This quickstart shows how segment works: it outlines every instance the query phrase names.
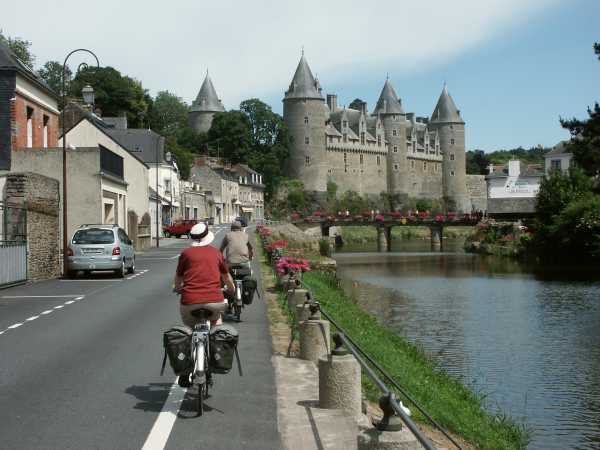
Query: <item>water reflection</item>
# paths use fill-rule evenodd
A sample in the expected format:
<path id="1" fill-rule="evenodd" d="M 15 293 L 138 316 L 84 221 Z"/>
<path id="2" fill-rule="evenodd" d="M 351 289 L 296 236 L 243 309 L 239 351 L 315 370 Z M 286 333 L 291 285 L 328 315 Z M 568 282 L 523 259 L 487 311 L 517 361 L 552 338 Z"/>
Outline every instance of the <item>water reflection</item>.
<path id="1" fill-rule="evenodd" d="M 438 361 L 442 368 L 457 377 L 478 392 L 486 394 L 486 407 L 493 411 L 503 412 L 525 421 L 535 433 L 530 448 L 559 449 L 600 449 L 600 282 L 556 281 L 539 278 L 513 260 L 454 253 L 417 253 L 418 246 L 413 246 L 412 253 L 364 254 L 353 253 L 337 254 L 338 273 L 347 291 L 362 305 L 390 328 L 421 346 Z M 421 249 L 429 243 L 420 242 Z"/>

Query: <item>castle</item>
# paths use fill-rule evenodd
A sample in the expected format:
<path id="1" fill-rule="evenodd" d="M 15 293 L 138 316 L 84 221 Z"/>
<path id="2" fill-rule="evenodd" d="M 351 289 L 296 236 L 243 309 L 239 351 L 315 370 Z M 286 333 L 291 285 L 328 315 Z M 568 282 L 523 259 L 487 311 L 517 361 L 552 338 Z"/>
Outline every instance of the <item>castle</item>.
<path id="1" fill-rule="evenodd" d="M 289 162 L 287 167 L 288 177 L 301 179 L 306 190 L 322 195 L 326 194 L 328 181 L 338 185 L 338 194 L 351 190 L 368 197 L 379 197 L 381 193 L 393 194 L 399 206 L 406 204 L 407 199 L 424 198 L 441 200 L 446 210 L 470 212 L 473 208 L 484 209 L 482 187 L 483 177 L 466 176 L 465 124 L 445 84 L 431 118 L 418 117 L 413 113 L 406 113 L 390 81 L 386 80 L 374 110 L 369 114 L 366 103 L 357 99 L 347 108 L 337 106 L 337 95 L 329 94 L 325 100 L 319 81 L 313 75 L 303 53 L 283 101 L 283 117 L 292 137 Z M 189 115 L 190 126 L 200 132 L 209 131 L 215 113 L 225 110 L 207 73 L 199 93 L 191 108 Z"/>
<path id="2" fill-rule="evenodd" d="M 472 207 L 467 189 L 465 159 L 465 124 L 445 85 L 431 119 L 416 117 L 414 113 L 406 113 L 389 80 L 385 82 L 374 111 L 369 115 L 366 102 L 356 101 L 347 108 L 338 106 L 336 95 L 329 94 L 325 102 L 319 81 L 314 77 L 303 54 L 283 101 L 283 117 L 293 139 L 288 170 L 290 176 L 302 180 L 307 191 L 326 193 L 328 181 L 336 182 L 339 192 L 351 190 L 367 196 L 378 196 L 383 192 L 396 195 L 399 202 L 403 203 L 410 198 L 430 198 L 442 200 L 448 210 L 471 211 Z"/>

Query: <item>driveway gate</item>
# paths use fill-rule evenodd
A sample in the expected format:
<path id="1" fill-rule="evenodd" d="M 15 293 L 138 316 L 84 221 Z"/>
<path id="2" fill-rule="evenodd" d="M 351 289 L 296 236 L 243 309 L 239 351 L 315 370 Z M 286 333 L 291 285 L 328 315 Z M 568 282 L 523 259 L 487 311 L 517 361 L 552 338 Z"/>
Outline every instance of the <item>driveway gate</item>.
<path id="1" fill-rule="evenodd" d="M 9 207 L 0 202 L 0 288 L 10 285 L 27 281 L 27 252 L 26 229 L 26 209 Z"/>

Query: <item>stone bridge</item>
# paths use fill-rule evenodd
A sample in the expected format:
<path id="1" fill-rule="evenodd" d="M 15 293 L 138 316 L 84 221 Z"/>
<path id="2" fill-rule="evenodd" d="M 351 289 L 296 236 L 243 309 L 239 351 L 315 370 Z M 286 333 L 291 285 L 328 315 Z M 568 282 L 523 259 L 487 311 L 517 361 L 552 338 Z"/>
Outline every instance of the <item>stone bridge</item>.
<path id="1" fill-rule="evenodd" d="M 417 226 L 428 227 L 430 231 L 431 250 L 436 251 L 442 251 L 443 245 L 443 231 L 445 227 L 460 226 L 474 226 L 480 221 L 482 217 L 478 215 L 466 215 L 461 217 L 451 218 L 445 216 L 442 218 L 427 218 L 409 217 L 387 218 L 379 219 L 368 217 L 361 218 L 355 217 L 313 217 L 292 221 L 294 225 L 303 230 L 310 228 L 320 227 L 322 237 L 330 237 L 330 228 L 340 226 L 368 226 L 375 227 L 377 231 L 378 252 L 387 252 L 391 251 L 392 227 L 413 227 Z"/>

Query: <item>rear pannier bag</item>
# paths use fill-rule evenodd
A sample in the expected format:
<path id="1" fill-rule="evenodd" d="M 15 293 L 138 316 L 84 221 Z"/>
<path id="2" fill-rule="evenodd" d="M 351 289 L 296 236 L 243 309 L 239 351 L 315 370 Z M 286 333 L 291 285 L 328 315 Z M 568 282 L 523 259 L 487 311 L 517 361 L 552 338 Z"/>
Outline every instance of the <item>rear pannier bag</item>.
<path id="1" fill-rule="evenodd" d="M 234 356 L 236 356 L 239 336 L 237 330 L 232 326 L 228 324 L 221 324 L 211 328 L 210 333 L 210 368 L 214 373 L 225 374 L 229 373 L 233 365 Z"/>
<path id="2" fill-rule="evenodd" d="M 186 326 L 174 326 L 163 333 L 163 344 L 165 352 L 161 374 L 164 370 L 165 360 L 168 357 L 171 366 L 175 374 L 178 375 L 189 372 L 192 368 L 191 341 L 192 329 Z"/>
<path id="3" fill-rule="evenodd" d="M 252 304 L 255 292 L 257 288 L 257 280 L 250 277 L 245 277 L 242 283 L 242 300 L 245 305 L 249 305 Z"/>

